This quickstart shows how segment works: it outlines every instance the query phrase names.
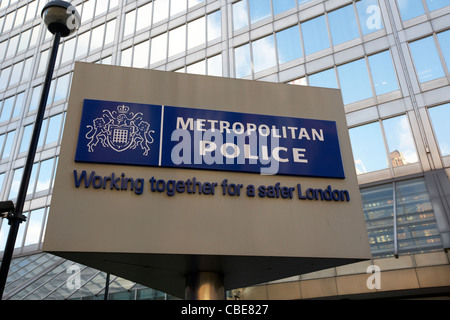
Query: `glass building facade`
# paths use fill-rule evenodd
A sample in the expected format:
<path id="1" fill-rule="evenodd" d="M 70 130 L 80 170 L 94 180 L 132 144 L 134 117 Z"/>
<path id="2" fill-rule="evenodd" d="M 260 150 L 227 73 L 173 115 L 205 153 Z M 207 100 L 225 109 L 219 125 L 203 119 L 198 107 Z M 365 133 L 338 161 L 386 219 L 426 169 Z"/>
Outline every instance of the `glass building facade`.
<path id="1" fill-rule="evenodd" d="M 341 89 L 372 252 L 374 258 L 441 250 L 450 247 L 449 199 L 450 141 L 450 2 L 446 0 L 195 0 L 73 0 L 73 4 L 82 17 L 80 30 L 61 42 L 25 207 L 26 222 L 21 224 L 6 292 L 9 299 L 77 299 L 102 296 L 107 275 L 110 280 L 110 295 L 120 299 L 168 299 L 167 295 L 83 266 L 84 286 L 66 293 L 67 270 L 72 263 L 41 252 L 47 218 L 51 211 L 52 189 L 64 124 L 70 85 L 75 61 L 282 83 Z M 53 37 L 41 22 L 40 13 L 47 0 L 0 0 L 0 201 L 15 200 L 23 171 Z M 9 228 L 7 219 L 0 220 L 0 252 L 4 248 Z"/>

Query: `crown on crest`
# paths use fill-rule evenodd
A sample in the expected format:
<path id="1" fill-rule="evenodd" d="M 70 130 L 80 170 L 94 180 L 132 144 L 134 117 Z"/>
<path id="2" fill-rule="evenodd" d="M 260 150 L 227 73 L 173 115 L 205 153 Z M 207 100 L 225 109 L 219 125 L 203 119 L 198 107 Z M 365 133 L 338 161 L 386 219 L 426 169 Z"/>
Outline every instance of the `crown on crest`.
<path id="1" fill-rule="evenodd" d="M 118 106 L 117 109 L 119 114 L 124 114 L 128 113 L 129 109 L 129 107 L 124 105 L 120 106 Z"/>

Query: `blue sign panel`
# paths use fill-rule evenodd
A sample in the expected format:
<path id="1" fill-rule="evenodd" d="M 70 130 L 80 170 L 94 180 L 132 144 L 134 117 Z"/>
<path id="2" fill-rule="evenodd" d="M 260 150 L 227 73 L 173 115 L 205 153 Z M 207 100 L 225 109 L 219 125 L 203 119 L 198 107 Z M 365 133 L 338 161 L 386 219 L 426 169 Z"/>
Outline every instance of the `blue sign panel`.
<path id="1" fill-rule="evenodd" d="M 345 178 L 342 162 L 336 123 L 331 121 L 283 117 L 210 110 L 92 100 L 85 100 L 82 115 L 75 161 L 132 165 L 155 166 L 201 169 L 287 175 L 338 178 Z"/>

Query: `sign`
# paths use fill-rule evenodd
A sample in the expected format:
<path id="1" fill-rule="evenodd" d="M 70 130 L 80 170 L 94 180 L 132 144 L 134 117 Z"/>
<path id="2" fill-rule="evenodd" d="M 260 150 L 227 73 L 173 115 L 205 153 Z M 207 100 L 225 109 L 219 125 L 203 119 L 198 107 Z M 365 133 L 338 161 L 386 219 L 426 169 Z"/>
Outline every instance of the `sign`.
<path id="1" fill-rule="evenodd" d="M 287 175 L 338 178 L 345 178 L 336 125 L 334 121 L 316 120 L 188 108 L 107 101 L 85 100 L 80 127 L 75 160 L 79 162 L 132 165 L 174 167 Z"/>
<path id="2" fill-rule="evenodd" d="M 204 271 L 223 274 L 225 290 L 238 288 L 369 259 L 371 254 L 341 95 L 339 90 L 185 74 L 76 62 L 75 67 L 47 225 L 43 250 L 81 264 L 98 269 L 178 297 L 184 298 L 187 275 Z"/>

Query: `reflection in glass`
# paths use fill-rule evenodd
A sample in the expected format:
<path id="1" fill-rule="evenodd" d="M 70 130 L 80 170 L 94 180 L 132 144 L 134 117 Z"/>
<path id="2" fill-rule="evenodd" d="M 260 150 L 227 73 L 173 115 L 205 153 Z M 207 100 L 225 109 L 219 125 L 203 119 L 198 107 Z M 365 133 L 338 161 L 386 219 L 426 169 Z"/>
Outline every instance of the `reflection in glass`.
<path id="1" fill-rule="evenodd" d="M 136 30 L 140 30 L 144 28 L 149 27 L 151 23 L 152 12 L 152 8 L 153 2 L 151 2 L 147 4 L 142 6 L 137 9 Z"/>
<path id="2" fill-rule="evenodd" d="M 186 48 L 186 25 L 183 25 L 179 27 L 169 31 L 169 51 L 168 53 L 169 57 L 183 52 Z"/>
<path id="3" fill-rule="evenodd" d="M 207 29 L 208 39 L 206 40 L 210 41 L 221 37 L 221 12 L 220 10 L 207 15 Z"/>
<path id="4" fill-rule="evenodd" d="M 417 74 L 418 78 L 421 83 L 429 81 L 440 78 L 445 76 L 436 47 L 433 36 L 418 40 L 410 43 L 410 47 L 416 69 Z"/>
<path id="5" fill-rule="evenodd" d="M 377 95 L 381 95 L 390 92 L 394 91 L 399 89 L 398 83 L 391 56 L 389 51 L 385 51 L 368 57 L 372 77 L 375 89 Z"/>
<path id="6" fill-rule="evenodd" d="M 154 1 L 154 10 L 153 23 L 156 23 L 163 20 L 168 18 L 169 16 L 169 0 L 156 0 L 158 1 Z"/>
<path id="7" fill-rule="evenodd" d="M 329 41 L 326 21 L 324 15 L 318 17 L 311 20 L 305 22 L 301 24 L 303 38 L 304 40 L 305 51 L 306 55 L 314 53 L 330 47 L 330 43 Z"/>
<path id="8" fill-rule="evenodd" d="M 437 34 L 437 37 L 440 45 L 441 51 L 444 57 L 447 67 L 447 68 L 450 72 L 450 30 L 448 30 Z"/>
<path id="9" fill-rule="evenodd" d="M 366 222 L 366 226 L 368 233 L 370 247 L 371 247 L 372 256 L 377 257 L 389 255 L 393 255 L 394 251 L 393 208 L 394 210 L 393 191 L 392 184 L 388 184 L 379 186 L 360 189 L 364 215 Z"/>
<path id="10" fill-rule="evenodd" d="M 208 67 L 208 75 L 213 76 L 221 76 L 223 75 L 222 68 L 222 54 L 220 54 L 215 56 L 207 59 Z"/>
<path id="11" fill-rule="evenodd" d="M 429 11 L 433 11 L 450 5 L 449 1 L 447 0 L 426 0 L 426 1 Z"/>
<path id="12" fill-rule="evenodd" d="M 389 168 L 388 167 L 386 152 L 382 135 L 381 128 L 378 122 L 377 122 L 349 129 L 350 137 L 352 148 L 357 175 Z"/>
<path id="13" fill-rule="evenodd" d="M 383 25 L 381 11 L 380 7 L 377 0 L 362 0 L 357 2 L 356 3 L 357 9 L 361 28 L 362 34 L 365 35 L 383 29 Z"/>
<path id="14" fill-rule="evenodd" d="M 450 114 L 450 104 L 444 104 L 446 105 L 436 106 L 438 107 L 428 108 L 432 124 L 439 147 L 442 156 L 450 156 L 450 128 L 449 124 Z"/>
<path id="15" fill-rule="evenodd" d="M 101 49 L 103 45 L 103 41 L 105 30 L 105 24 L 103 24 L 99 26 L 93 29 L 92 28 L 91 35 L 90 50 L 93 51 L 97 49 Z"/>
<path id="16" fill-rule="evenodd" d="M 273 1 L 273 5 L 274 15 L 278 14 L 285 11 L 295 7 L 296 5 L 296 1 L 294 0 L 276 0 L 278 1 Z M 304 1 L 303 2 L 307 2 L 308 1 Z M 302 1 L 300 1 L 298 2 L 302 2 Z M 311 0 L 307 0 L 309 1 Z"/>
<path id="17" fill-rule="evenodd" d="M 21 145 L 20 146 L 19 153 L 21 153 L 27 151 L 29 147 L 31 136 L 33 128 L 33 125 L 28 125 L 24 127 L 24 128 Z"/>
<path id="18" fill-rule="evenodd" d="M 309 85 L 312 86 L 331 88 L 339 89 L 338 88 L 338 87 L 335 70 L 333 69 L 329 69 L 324 71 L 313 74 L 308 76 Z"/>
<path id="19" fill-rule="evenodd" d="M 340 83 L 344 104 L 348 104 L 359 101 L 369 98 L 373 96 L 372 89 L 369 77 L 366 62 L 364 58 L 359 60 L 355 61 L 338 67 L 338 71 Z"/>
<path id="20" fill-rule="evenodd" d="M 248 17 L 247 6 L 247 2 L 244 0 L 245 1 L 240 1 L 233 4 L 233 30 L 237 30 L 248 26 Z"/>
<path id="21" fill-rule="evenodd" d="M 21 180 L 23 173 L 23 168 L 19 168 L 19 169 L 14 170 L 14 173 L 13 178 L 8 197 L 9 200 L 13 200 L 13 199 L 17 198 L 18 192 L 20 186 Z"/>
<path id="22" fill-rule="evenodd" d="M 269 0 L 249 0 L 250 12 L 250 20 L 252 24 L 265 19 L 271 16 L 271 1 Z"/>
<path id="23" fill-rule="evenodd" d="M 11 131 L 6 134 L 6 140 L 3 151 L 2 155 L 2 159 L 8 158 L 11 154 L 13 143 L 15 135 L 15 130 L 13 131 Z"/>
<path id="24" fill-rule="evenodd" d="M 188 23 L 188 49 L 190 49 L 200 45 L 205 44 L 206 40 L 206 32 L 205 17 L 204 17 L 197 19 Z"/>
<path id="25" fill-rule="evenodd" d="M 36 187 L 36 192 L 38 192 L 49 189 L 53 178 L 53 169 L 54 159 L 47 159 L 49 160 L 42 161 L 40 164 L 39 174 Z"/>
<path id="26" fill-rule="evenodd" d="M 279 63 L 281 64 L 302 57 L 302 50 L 300 38 L 300 34 L 299 27 L 296 25 L 292 27 L 281 31 L 276 33 L 276 37 Z"/>
<path id="27" fill-rule="evenodd" d="M 332 37 L 333 44 L 336 45 L 359 37 L 359 33 L 354 10 L 353 5 L 349 5 L 347 6 L 331 12 L 327 15 L 330 23 L 330 29 Z"/>
<path id="28" fill-rule="evenodd" d="M 416 17 L 425 14 L 425 11 L 421 0 L 397 0 L 398 8 L 399 9 L 402 20 L 405 21 Z"/>
<path id="29" fill-rule="evenodd" d="M 254 68 L 254 73 L 276 66 L 276 56 L 274 40 L 274 36 L 272 35 L 267 37 L 266 37 L 253 42 L 252 45 L 253 58 Z"/>
<path id="30" fill-rule="evenodd" d="M 242 78 L 247 76 L 251 74 L 251 65 L 250 50 L 250 46 L 249 44 L 245 44 L 245 45 L 235 48 L 234 53 L 235 51 L 235 66 L 236 78 Z"/>
<path id="31" fill-rule="evenodd" d="M 1 122 L 8 120 L 11 118 L 11 115 L 14 105 L 15 96 L 11 96 L 13 97 L 8 98 L 3 101 L 3 105 L 1 110 L 0 121 Z"/>
<path id="32" fill-rule="evenodd" d="M 167 33 L 164 33 L 160 35 L 153 38 L 152 37 L 151 44 L 151 52 L 150 63 L 153 63 L 166 59 L 167 47 Z"/>
<path id="33" fill-rule="evenodd" d="M 148 62 L 149 50 L 150 41 L 149 40 L 138 44 L 134 47 L 133 60 L 133 67 L 138 68 L 143 68 L 148 66 Z"/>
<path id="34" fill-rule="evenodd" d="M 171 1 L 170 6 L 170 14 L 171 16 L 181 12 L 186 11 L 187 7 L 187 1 L 185 0 L 179 0 L 175 1 Z"/>
<path id="35" fill-rule="evenodd" d="M 57 114 L 59 115 L 51 116 L 49 122 L 49 126 L 46 138 L 45 144 L 47 144 L 59 141 L 61 125 L 62 121 L 62 114 Z"/>
<path id="36" fill-rule="evenodd" d="M 39 244 L 40 242 L 40 238 L 45 210 L 44 208 L 36 210 L 30 212 L 28 219 L 26 236 L 24 245 L 26 246 L 28 245 Z"/>
<path id="37" fill-rule="evenodd" d="M 196 63 L 187 66 L 186 71 L 188 73 L 195 74 L 206 75 L 206 64 L 205 60 L 203 60 Z"/>
<path id="38" fill-rule="evenodd" d="M 408 253 L 428 251 L 442 248 L 442 244 L 439 232 L 437 228 L 435 217 L 429 195 L 423 178 L 417 178 L 396 183 L 396 197 L 397 219 L 398 249 L 399 253 Z"/>
<path id="39" fill-rule="evenodd" d="M 418 158 L 415 147 L 413 138 L 408 120 L 409 119 L 405 115 L 385 120 L 383 121 L 383 125 L 389 150 L 392 167 L 395 167 L 418 162 Z"/>
<path id="40" fill-rule="evenodd" d="M 136 10 L 133 10 L 125 14 L 125 21 L 124 32 L 123 36 L 125 37 L 134 33 L 135 27 L 136 14 Z"/>

